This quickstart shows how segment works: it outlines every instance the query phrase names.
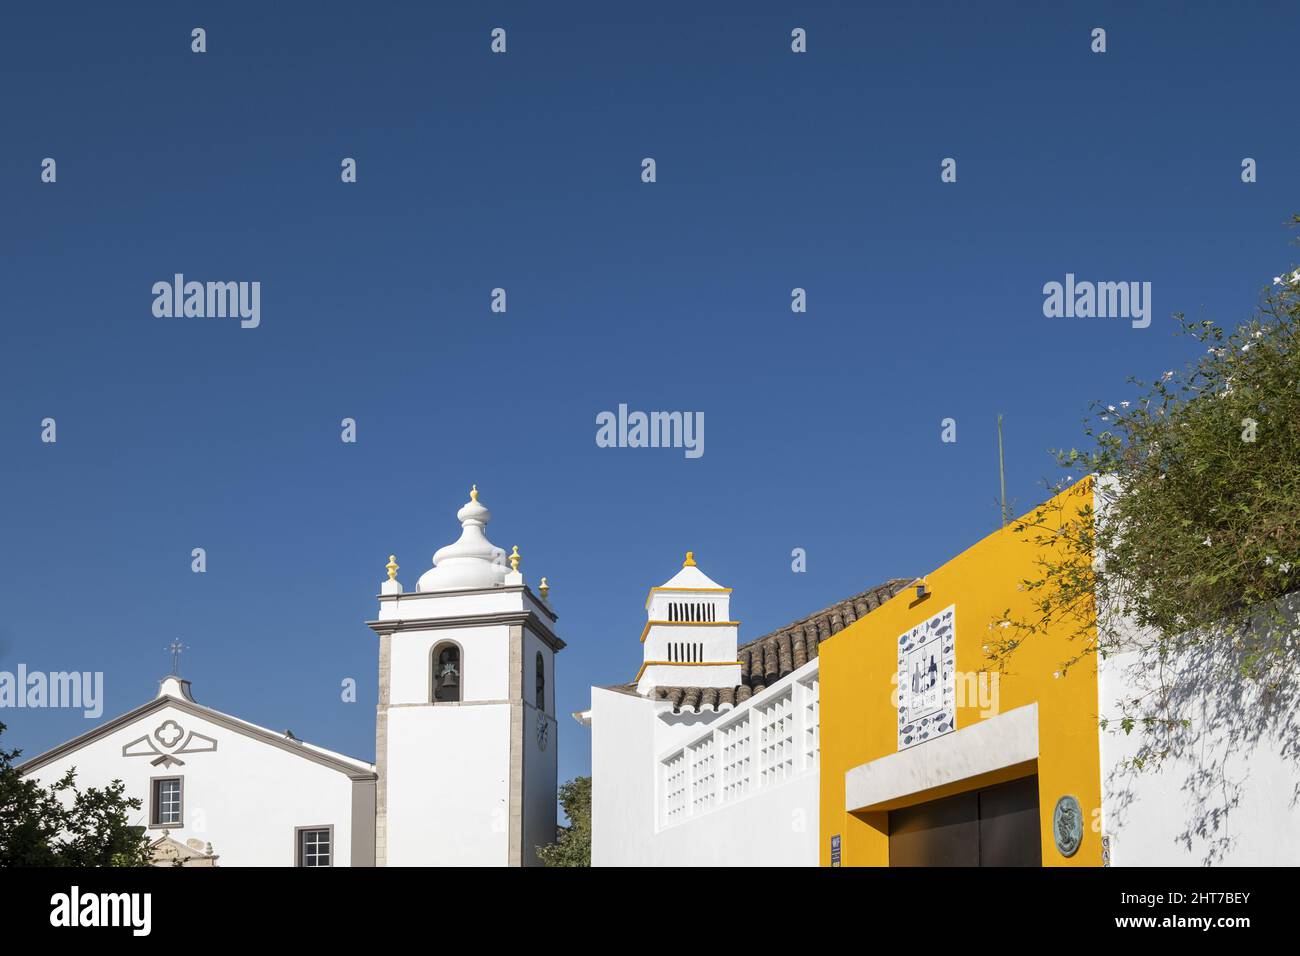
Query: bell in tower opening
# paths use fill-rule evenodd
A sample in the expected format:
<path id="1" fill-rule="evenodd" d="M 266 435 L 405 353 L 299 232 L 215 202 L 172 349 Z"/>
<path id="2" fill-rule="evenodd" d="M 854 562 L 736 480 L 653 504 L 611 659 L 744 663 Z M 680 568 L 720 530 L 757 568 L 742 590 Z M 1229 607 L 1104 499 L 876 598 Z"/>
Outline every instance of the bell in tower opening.
<path id="1" fill-rule="evenodd" d="M 434 690 L 433 698 L 435 702 L 460 702 L 460 657 L 459 648 L 454 645 L 446 645 L 441 648 L 435 656 L 433 680 Z"/>

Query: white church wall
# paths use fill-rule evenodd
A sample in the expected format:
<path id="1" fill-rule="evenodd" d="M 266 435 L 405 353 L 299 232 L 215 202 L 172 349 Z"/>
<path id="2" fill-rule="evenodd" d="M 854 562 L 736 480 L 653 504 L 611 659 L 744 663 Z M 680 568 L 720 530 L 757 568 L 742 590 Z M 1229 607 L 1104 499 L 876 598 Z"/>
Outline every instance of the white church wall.
<path id="1" fill-rule="evenodd" d="M 558 774 L 558 725 L 554 715 L 554 656 L 550 649 L 530 631 L 525 628 L 523 644 L 523 679 L 524 719 L 523 749 L 524 759 L 523 789 L 525 810 L 522 835 L 522 850 L 524 865 L 537 864 L 536 846 L 551 844 L 556 839 Z M 536 708 L 536 665 L 539 652 L 542 656 L 545 674 L 544 709 L 540 711 Z M 544 733 L 539 732 L 539 716 L 546 726 Z"/>
<path id="2" fill-rule="evenodd" d="M 451 591 L 422 592 L 414 591 L 380 598 L 379 620 L 384 621 L 467 616 L 518 611 L 522 605 L 522 587 L 493 587 Z"/>
<path id="3" fill-rule="evenodd" d="M 1171 755 L 1162 762 L 1139 770 L 1125 764 L 1138 753 L 1147 734 L 1139 727 L 1127 736 L 1115 725 L 1120 712 L 1117 701 L 1148 696 L 1157 670 L 1140 650 L 1130 650 L 1099 662 L 1099 710 L 1112 721 L 1101 734 L 1101 747 L 1104 833 L 1109 839 L 1112 865 L 1160 866 L 1245 865 L 1295 865 L 1300 859 L 1300 807 L 1296 801 L 1300 762 L 1293 745 L 1300 728 L 1296 705 L 1298 698 L 1295 677 L 1284 683 L 1271 705 L 1263 704 L 1257 686 L 1231 676 L 1234 668 L 1208 646 L 1191 647 L 1163 666 L 1169 685 L 1177 688 L 1176 710 L 1192 724 L 1170 737 Z"/>
<path id="4" fill-rule="evenodd" d="M 387 797 L 387 866 L 443 865 L 452 866 L 507 865 L 508 855 L 509 704 L 462 704 L 391 708 L 388 712 Z"/>
<path id="5" fill-rule="evenodd" d="M 556 837 L 557 816 L 556 803 L 558 784 L 555 751 L 554 727 L 552 723 L 550 735 L 544 746 L 539 745 L 534 729 L 535 711 L 528 711 L 524 744 L 525 761 L 523 786 L 525 811 L 522 842 L 524 866 L 537 864 L 536 847 L 554 843 Z"/>
<path id="6" fill-rule="evenodd" d="M 396 632 L 393 636 L 391 647 L 391 704 L 428 704 L 431 697 L 431 652 L 436 645 L 449 641 L 454 642 L 461 647 L 461 675 L 462 701 L 504 701 L 509 695 L 509 626 L 504 624 L 480 625 Z"/>
<path id="7" fill-rule="evenodd" d="M 167 827 L 172 838 L 184 844 L 189 838 L 212 843 L 220 866 L 296 866 L 295 827 L 332 827 L 335 866 L 351 866 L 353 782 L 346 774 L 200 718 L 179 708 L 167 706 L 142 716 L 34 770 L 30 777 L 48 785 L 76 766 L 78 786 L 103 787 L 116 778 L 126 783 L 126 795 L 142 800 L 142 809 L 133 814 L 131 824 L 149 826 L 151 806 L 151 778 L 182 777 L 182 825 Z M 165 768 L 152 765 L 150 756 L 122 756 L 124 747 L 166 725 L 171 720 L 186 734 L 192 731 L 217 741 L 215 751 L 180 754 L 183 765 Z M 150 827 L 147 832 L 152 840 L 162 835 L 163 827 Z"/>

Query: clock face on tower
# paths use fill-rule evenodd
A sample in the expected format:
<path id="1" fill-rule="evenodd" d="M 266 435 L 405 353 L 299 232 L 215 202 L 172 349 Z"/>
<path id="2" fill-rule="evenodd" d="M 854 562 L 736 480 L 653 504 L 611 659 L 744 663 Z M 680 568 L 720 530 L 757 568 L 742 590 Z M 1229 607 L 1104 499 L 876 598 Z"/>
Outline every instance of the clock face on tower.
<path id="1" fill-rule="evenodd" d="M 540 750 L 546 750 L 549 733 L 549 721 L 543 711 L 537 711 L 537 726 L 536 730 L 537 738 L 537 743 Z"/>

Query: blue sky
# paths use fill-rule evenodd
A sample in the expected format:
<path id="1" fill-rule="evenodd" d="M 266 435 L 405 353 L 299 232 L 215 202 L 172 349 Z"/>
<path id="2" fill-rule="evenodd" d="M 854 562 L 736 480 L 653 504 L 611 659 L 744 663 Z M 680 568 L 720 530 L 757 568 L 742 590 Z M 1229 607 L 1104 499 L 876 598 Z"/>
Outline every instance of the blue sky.
<path id="1" fill-rule="evenodd" d="M 530 581 L 546 574 L 560 619 L 559 713 L 585 708 L 591 685 L 627 680 L 637 671 L 645 589 L 672 576 L 688 548 L 732 596 L 749 639 L 888 578 L 925 573 L 997 527 L 996 414 L 1006 415 L 1008 495 L 1025 511 L 1057 473 L 1046 449 L 1076 443 L 1088 401 L 1128 397 L 1126 379 L 1174 368 L 1192 354 L 1172 333 L 1174 310 L 1227 322 L 1246 318 L 1262 286 L 1300 257 L 1285 223 L 1300 206 L 1300 125 L 1294 121 L 1295 4 L 735 4 L 148 4 L 7 9 L 0 34 L 0 306 L 0 669 L 105 671 L 107 718 L 146 701 L 169 666 L 165 645 L 178 637 L 191 647 L 182 666 L 200 702 L 353 755 L 372 758 L 377 640 L 366 626 L 391 551 L 408 587 L 459 531 L 453 516 L 474 481 L 495 515 L 488 534 L 501 547 L 519 544 Z M 1041 286 L 1070 272 L 1082 279 L 1152 282 L 1155 321 L 1145 330 L 1116 319 L 1045 319 Z M 191 279 L 261 281 L 261 325 L 153 317 L 151 286 L 179 271 Z M 597 448 L 595 415 L 619 407 L 704 412 L 706 451 Z M 2 711 L 7 743 L 34 754 L 90 727 L 77 711 Z M 589 770 L 588 732 L 560 721 L 561 778 Z M 507 28 L 508 53 L 489 53 L 489 30 Z M 809 53 L 790 53 L 790 29 L 807 28 Z M 508 313 L 489 312 L 491 288 L 507 288 Z M 358 183 L 340 183 L 341 158 L 357 158 Z M 809 312 L 790 313 L 793 287 L 808 289 Z M 208 53 L 190 53 L 192 27 L 207 29 Z M 1259 182 L 1240 182 L 1242 157 L 1258 160 Z M 341 418 L 357 419 L 358 443 L 339 441 Z M 39 182 L 42 158 L 57 159 L 58 183 Z M 957 183 L 939 182 L 942 158 L 957 158 Z M 1089 52 L 1094 26 L 1107 28 L 1108 52 Z M 190 573 L 193 547 L 208 551 L 208 573 Z M 57 419 L 58 444 L 39 441 L 44 417 Z M 957 419 L 958 442 L 940 442 L 940 420 Z M 339 701 L 344 677 L 359 682 L 358 703 Z M 645 156 L 656 158 L 658 183 L 639 181 Z M 807 549 L 807 573 L 791 573 L 794 547 Z"/>

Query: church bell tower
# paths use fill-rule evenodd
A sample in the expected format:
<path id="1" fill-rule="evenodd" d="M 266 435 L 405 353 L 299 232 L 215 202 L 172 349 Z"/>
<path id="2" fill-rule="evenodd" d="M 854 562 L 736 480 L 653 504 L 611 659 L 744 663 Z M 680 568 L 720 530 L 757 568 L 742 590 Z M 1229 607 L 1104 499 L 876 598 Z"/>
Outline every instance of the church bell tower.
<path id="1" fill-rule="evenodd" d="M 475 489 L 457 514 L 462 530 L 459 540 L 439 550 L 411 593 L 402 590 L 395 558 L 390 557 L 387 580 L 382 583 L 378 619 L 367 624 L 379 637 L 379 699 L 376 721 L 376 864 L 399 866 L 537 865 L 535 846 L 553 843 L 556 832 L 557 752 L 555 709 L 555 654 L 565 646 L 555 633 L 545 577 L 536 593 L 524 582 L 518 546 L 509 555 L 486 539 L 485 529 L 492 516 Z"/>

